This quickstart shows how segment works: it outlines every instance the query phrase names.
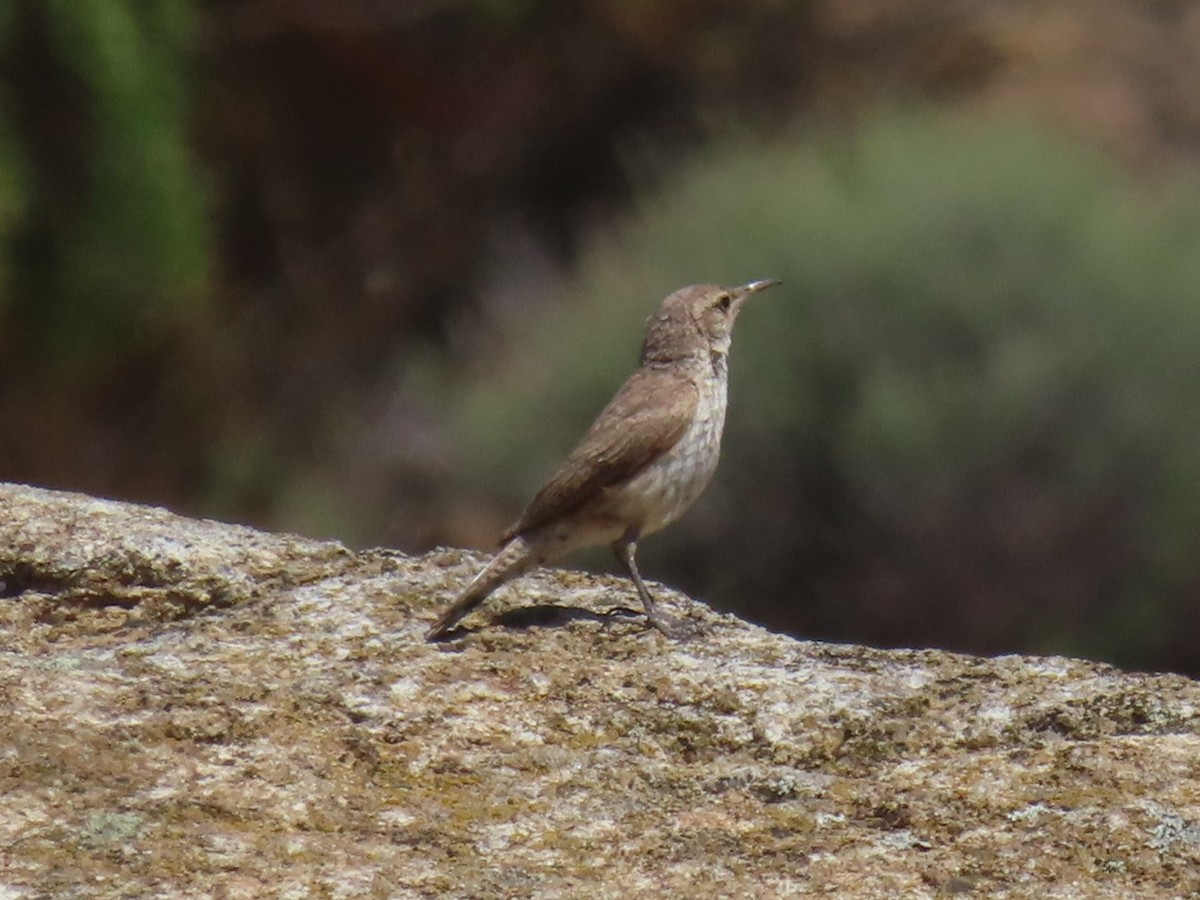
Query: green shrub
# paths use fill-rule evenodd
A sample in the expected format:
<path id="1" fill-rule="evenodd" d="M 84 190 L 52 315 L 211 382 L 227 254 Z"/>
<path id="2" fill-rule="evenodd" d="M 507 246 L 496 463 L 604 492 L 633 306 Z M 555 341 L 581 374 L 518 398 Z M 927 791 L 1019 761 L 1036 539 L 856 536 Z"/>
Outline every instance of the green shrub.
<path id="1" fill-rule="evenodd" d="M 10 226 L 20 240 L 10 246 L 10 266 L 18 283 L 7 300 L 17 306 L 22 332 L 41 346 L 43 363 L 148 343 L 205 308 L 209 263 L 209 238 L 205 215 L 203 185 L 188 148 L 187 70 L 190 64 L 191 0 L 44 0 L 1 22 L 10 52 L 27 68 L 22 77 L 52 83 L 43 93 L 29 92 L 24 101 L 45 104 L 29 112 L 38 124 L 19 137 L 23 160 L 36 175 L 29 177 L 25 214 Z M 0 130 L 0 183 L 16 166 L 17 139 L 5 140 Z M 21 42 L 40 46 L 38 52 L 14 53 Z M 72 139 L 47 142 L 46 135 L 70 135 Z"/>
<path id="2" fill-rule="evenodd" d="M 876 120 L 849 137 L 727 148 L 689 166 L 667 190 L 646 195 L 639 215 L 585 256 L 575 301 L 534 331 L 505 374 L 470 397 L 464 421 L 483 479 L 519 472 L 523 480 L 507 499 L 515 509 L 557 461 L 633 364 L 640 322 L 662 295 L 683 284 L 774 276 L 785 282 L 745 311 L 734 346 L 725 458 L 711 491 L 683 521 L 646 545 L 646 570 L 733 609 L 800 634 L 895 643 L 938 644 L 983 651 L 1057 650 L 1200 671 L 1200 652 L 1179 636 L 1184 622 L 1200 626 L 1200 352 L 1200 204 L 1190 183 L 1140 184 L 1093 149 L 1022 124 L 965 124 L 924 115 Z"/>
<path id="3" fill-rule="evenodd" d="M 24 211 L 26 200 L 25 171 L 14 118 L 10 111 L 12 107 L 12 93 L 0 82 L 0 315 L 2 315 L 8 294 L 6 288 L 10 271 L 10 244 L 15 227 Z M 13 10 L 10 5 L 2 5 L 0 9 L 0 59 L 11 37 L 12 31 Z"/>

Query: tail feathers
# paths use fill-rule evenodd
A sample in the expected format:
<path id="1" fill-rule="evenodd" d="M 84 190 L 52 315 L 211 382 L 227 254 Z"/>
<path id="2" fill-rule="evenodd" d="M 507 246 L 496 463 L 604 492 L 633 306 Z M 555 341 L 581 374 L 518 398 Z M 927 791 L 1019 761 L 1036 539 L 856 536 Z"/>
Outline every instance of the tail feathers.
<path id="1" fill-rule="evenodd" d="M 532 545 L 523 537 L 517 536 L 509 540 L 490 562 L 467 586 L 427 633 L 427 640 L 434 641 L 442 639 L 454 629 L 458 622 L 483 601 L 496 589 L 507 581 L 520 575 L 538 564 L 539 560 Z"/>

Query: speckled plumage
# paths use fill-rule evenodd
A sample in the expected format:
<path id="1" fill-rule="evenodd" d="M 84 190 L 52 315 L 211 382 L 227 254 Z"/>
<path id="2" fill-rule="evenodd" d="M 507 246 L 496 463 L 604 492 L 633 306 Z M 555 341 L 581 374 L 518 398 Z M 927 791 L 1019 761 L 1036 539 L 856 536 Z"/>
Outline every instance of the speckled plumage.
<path id="1" fill-rule="evenodd" d="M 705 285 L 683 288 L 665 299 L 648 323 L 639 366 L 596 419 L 583 438 L 518 519 L 502 536 L 503 547 L 431 628 L 428 638 L 444 638 L 469 611 L 500 585 L 535 566 L 554 560 L 577 547 L 609 542 L 634 581 L 651 623 L 667 632 L 635 563 L 636 540 L 675 521 L 695 500 L 711 480 L 718 461 L 727 403 L 727 356 L 734 322 L 746 297 L 778 282 L 767 280 L 735 288 Z"/>

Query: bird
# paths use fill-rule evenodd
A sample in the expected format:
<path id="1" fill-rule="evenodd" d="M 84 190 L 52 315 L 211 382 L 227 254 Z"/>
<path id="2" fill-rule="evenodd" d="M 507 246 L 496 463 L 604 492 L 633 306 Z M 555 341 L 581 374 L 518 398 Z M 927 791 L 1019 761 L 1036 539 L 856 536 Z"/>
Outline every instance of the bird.
<path id="1" fill-rule="evenodd" d="M 671 638 L 671 623 L 660 611 L 642 578 L 635 559 L 638 541 L 675 521 L 708 486 L 717 465 L 727 405 L 728 359 L 734 325 L 747 299 L 781 282 L 765 278 L 737 287 L 703 284 L 684 287 L 666 296 L 647 322 L 638 365 L 549 480 L 537 492 L 519 519 L 502 534 L 500 549 L 429 629 L 426 639 L 439 642 L 453 633 L 460 621 L 501 585 L 533 568 L 554 561 L 577 548 L 608 543 L 638 592 L 648 623 Z"/>

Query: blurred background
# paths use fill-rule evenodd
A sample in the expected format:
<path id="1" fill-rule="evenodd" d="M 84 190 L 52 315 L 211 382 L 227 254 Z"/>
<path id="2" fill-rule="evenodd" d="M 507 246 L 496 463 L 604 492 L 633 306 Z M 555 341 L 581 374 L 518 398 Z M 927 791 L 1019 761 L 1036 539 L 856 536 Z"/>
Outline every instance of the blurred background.
<path id="1" fill-rule="evenodd" d="M 795 0 L 6 0 L 0 4 L 0 478 L 167 506 L 181 512 L 416 552 L 438 544 L 489 547 L 635 364 L 644 319 L 665 293 L 690 282 L 782 278 L 739 321 L 724 460 L 711 489 L 684 520 L 642 546 L 643 571 L 719 606 L 804 637 L 985 652 L 1059 652 L 1200 675 L 1200 7 L 1185 0 Z M 571 562 L 609 568 L 602 552 Z"/>

